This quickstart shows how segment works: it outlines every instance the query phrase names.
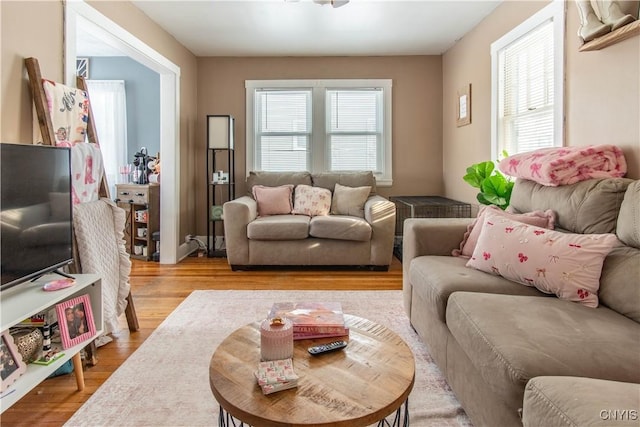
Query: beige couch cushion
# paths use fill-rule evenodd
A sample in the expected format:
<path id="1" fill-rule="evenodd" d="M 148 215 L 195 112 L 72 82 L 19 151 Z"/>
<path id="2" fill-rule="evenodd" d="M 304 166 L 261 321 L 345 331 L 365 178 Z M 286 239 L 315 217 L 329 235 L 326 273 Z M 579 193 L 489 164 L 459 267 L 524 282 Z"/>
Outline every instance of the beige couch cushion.
<path id="1" fill-rule="evenodd" d="M 310 217 L 301 215 L 271 215 L 273 216 L 260 217 L 250 222 L 247 226 L 247 237 L 251 240 L 293 240 L 304 239 L 308 237 L 309 229 L 309 225 Z"/>
<path id="2" fill-rule="evenodd" d="M 311 173 L 307 172 L 275 172 L 251 171 L 246 181 L 247 193 L 248 196 L 253 197 L 252 191 L 253 185 L 261 185 L 269 187 L 275 187 L 283 185 L 291 184 L 295 186 L 301 184 L 308 185 L 312 185 Z"/>
<path id="3" fill-rule="evenodd" d="M 319 187 L 326 188 L 333 192 L 335 187 L 335 184 L 338 183 L 344 186 L 354 187 L 371 186 L 370 195 L 376 195 L 376 181 L 372 171 L 355 171 L 353 172 L 334 172 L 318 173 L 312 174 L 313 185 Z"/>
<path id="4" fill-rule="evenodd" d="M 640 323 L 640 249 L 636 249 L 631 247 L 620 247 L 614 249 L 605 259 L 600 278 L 600 284 L 599 297 L 600 303 L 622 314 L 639 323 Z"/>
<path id="5" fill-rule="evenodd" d="M 640 248 L 640 179 L 630 184 L 625 193 L 620 209 L 617 225 L 616 233 L 619 239 L 625 244 L 636 248 Z"/>
<path id="6" fill-rule="evenodd" d="M 316 216 L 311 219 L 309 233 L 312 237 L 332 239 L 358 241 L 368 241 L 371 239 L 372 229 L 368 222 L 363 219 L 350 216 L 334 215 L 328 216 Z"/>
<path id="7" fill-rule="evenodd" d="M 526 385 L 523 405 L 522 422 L 525 427 L 552 426 L 564 426 L 568 427 L 585 426 L 638 426 L 640 413 L 640 384 L 586 378 L 561 376 L 532 378 Z"/>
<path id="8" fill-rule="evenodd" d="M 518 212 L 529 212 L 535 210 L 543 210 L 551 209 L 557 213 L 555 227 L 575 233 L 615 233 L 618 214 L 626 189 L 633 180 L 622 178 L 608 178 L 606 179 L 592 179 L 569 185 L 557 187 L 547 187 L 528 180 L 518 179 L 514 186 L 510 201 L 510 207 Z"/>
<path id="9" fill-rule="evenodd" d="M 460 291 L 536 296 L 546 296 L 534 288 L 517 284 L 502 277 L 488 274 L 465 266 L 467 259 L 458 257 L 442 256 L 423 256 L 412 259 L 409 270 L 409 280 L 413 285 L 414 291 L 423 299 L 436 307 L 439 317 L 444 323 L 448 298 L 453 292 Z M 419 306 L 413 309 L 420 310 Z"/>
<path id="10" fill-rule="evenodd" d="M 592 308 L 559 299 L 461 292 L 450 295 L 446 316 L 446 321 L 450 331 L 492 390 L 500 395 L 513 407 L 521 407 L 526 382 L 535 376 L 554 375 L 580 376 L 627 382 L 640 382 L 640 325 L 606 307 Z"/>

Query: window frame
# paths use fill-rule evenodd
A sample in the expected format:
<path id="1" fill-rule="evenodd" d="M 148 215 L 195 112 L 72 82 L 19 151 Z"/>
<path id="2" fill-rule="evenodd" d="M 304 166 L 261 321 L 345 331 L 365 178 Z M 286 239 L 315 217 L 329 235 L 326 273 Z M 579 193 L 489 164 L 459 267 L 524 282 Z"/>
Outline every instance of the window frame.
<path id="1" fill-rule="evenodd" d="M 326 94 L 327 90 L 336 89 L 346 89 L 381 88 L 383 92 L 383 107 L 382 136 L 383 140 L 381 156 L 382 171 L 374 174 L 377 186 L 392 186 L 392 79 L 301 79 L 297 80 L 245 80 L 246 104 L 246 177 L 254 168 L 256 151 L 255 131 L 256 109 L 254 103 L 256 90 L 275 89 L 312 89 L 312 108 L 310 164 L 310 173 L 328 172 L 330 151 L 329 150 L 326 115 L 327 109 Z"/>
<path id="2" fill-rule="evenodd" d="M 553 0 L 551 3 L 533 15 L 509 32 L 491 44 L 491 158 L 497 161 L 504 149 L 504 145 L 499 139 L 498 127 L 499 123 L 499 106 L 501 102 L 499 98 L 499 83 L 501 71 L 499 67 L 499 55 L 500 51 L 537 28 L 544 23 L 551 20 L 553 24 L 554 61 L 554 79 L 553 146 L 562 147 L 565 141 L 564 116 L 564 97 L 565 30 L 566 6 L 564 0 Z M 517 153 L 507 153 L 511 155 Z"/>

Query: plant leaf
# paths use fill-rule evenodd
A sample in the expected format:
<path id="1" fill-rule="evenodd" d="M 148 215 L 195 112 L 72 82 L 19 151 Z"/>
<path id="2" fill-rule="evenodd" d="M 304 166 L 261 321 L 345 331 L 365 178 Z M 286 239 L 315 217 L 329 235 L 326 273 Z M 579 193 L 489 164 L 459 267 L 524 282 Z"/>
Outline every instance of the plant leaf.
<path id="1" fill-rule="evenodd" d="M 478 174 L 474 173 L 467 173 L 463 178 L 463 180 L 475 188 L 480 188 L 482 183 L 482 179 Z"/>

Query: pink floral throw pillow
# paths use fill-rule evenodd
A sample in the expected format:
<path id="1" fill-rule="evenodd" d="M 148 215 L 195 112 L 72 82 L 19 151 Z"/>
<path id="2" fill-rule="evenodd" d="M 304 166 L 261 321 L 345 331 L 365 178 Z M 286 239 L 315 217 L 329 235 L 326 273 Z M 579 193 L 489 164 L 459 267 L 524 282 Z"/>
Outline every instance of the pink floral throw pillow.
<path id="1" fill-rule="evenodd" d="M 477 218 L 469 225 L 460 244 L 460 248 L 452 251 L 453 256 L 471 257 L 477 244 L 478 238 L 483 227 L 485 213 L 489 211 L 503 216 L 507 218 L 528 224 L 549 229 L 554 229 L 555 221 L 555 214 L 552 210 L 542 211 L 536 211 L 520 214 L 506 212 L 496 206 L 493 205 L 489 206 L 484 206 L 480 208 Z"/>
<path id="2" fill-rule="evenodd" d="M 300 184 L 295 187 L 294 206 L 292 213 L 297 214 L 311 216 L 321 216 L 328 215 L 331 207 L 331 191 L 323 188 Z"/>
<path id="3" fill-rule="evenodd" d="M 290 214 L 292 210 L 292 196 L 294 185 L 284 185 L 276 187 L 270 187 L 259 185 L 255 185 L 252 189 L 252 193 L 257 203 L 258 213 L 259 216 L 275 215 L 282 214 Z"/>
<path id="4" fill-rule="evenodd" d="M 612 248 L 618 244 L 618 238 L 613 234 L 575 234 L 558 232 L 514 221 L 492 212 L 486 212 L 484 220 L 484 225 L 472 256 L 466 266 L 504 277 L 510 280 L 529 286 L 533 286 L 545 293 L 554 294 L 561 299 L 578 302 L 593 308 L 598 307 L 598 299 L 597 295 L 602 267 L 605 258 Z"/>

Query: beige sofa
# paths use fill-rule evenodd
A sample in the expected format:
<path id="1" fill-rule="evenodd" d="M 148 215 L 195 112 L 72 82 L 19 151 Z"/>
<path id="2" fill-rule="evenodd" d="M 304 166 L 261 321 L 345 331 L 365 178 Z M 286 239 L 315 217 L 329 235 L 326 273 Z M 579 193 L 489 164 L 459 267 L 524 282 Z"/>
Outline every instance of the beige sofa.
<path id="1" fill-rule="evenodd" d="M 526 426 L 576 425 L 626 425 L 613 422 L 612 413 L 600 411 L 629 410 L 637 426 L 640 401 L 640 235 L 640 182 L 626 179 L 594 179 L 563 187 L 544 187 L 529 181 L 517 180 L 510 204 L 518 212 L 552 209 L 557 213 L 556 228 L 573 233 L 615 233 L 622 244 L 606 257 L 600 277 L 599 307 L 591 308 L 544 294 L 535 289 L 465 266 L 467 259 L 450 255 L 459 245 L 470 219 L 407 219 L 404 224 L 403 257 L 403 289 L 405 308 L 414 328 L 429 347 L 431 354 L 474 424 L 480 426 Z"/>
<path id="2" fill-rule="evenodd" d="M 227 258 L 233 270 L 262 266 L 353 266 L 386 270 L 391 262 L 395 229 L 395 204 L 376 193 L 375 178 L 371 172 L 331 173 L 312 174 L 305 172 L 251 172 L 247 180 L 247 194 L 223 205 L 224 224 Z M 252 196 L 253 185 L 273 187 L 289 184 L 296 186 L 301 184 L 329 189 L 332 193 L 336 183 L 349 187 L 371 186 L 371 191 L 364 205 L 364 218 L 345 215 L 310 216 L 302 215 L 273 215 L 259 217 L 257 203 Z"/>

